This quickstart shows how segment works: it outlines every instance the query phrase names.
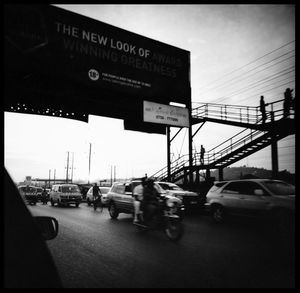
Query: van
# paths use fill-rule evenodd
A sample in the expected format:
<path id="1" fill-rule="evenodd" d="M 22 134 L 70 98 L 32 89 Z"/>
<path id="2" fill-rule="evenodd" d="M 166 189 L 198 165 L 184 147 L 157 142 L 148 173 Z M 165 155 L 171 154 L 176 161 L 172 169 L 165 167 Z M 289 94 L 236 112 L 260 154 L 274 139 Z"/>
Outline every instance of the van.
<path id="1" fill-rule="evenodd" d="M 54 204 L 60 205 L 64 205 L 75 204 L 76 207 L 78 207 L 82 200 L 82 196 L 79 188 L 78 185 L 74 184 L 57 184 L 53 185 L 51 190 L 50 193 L 50 201 L 52 206 L 56 205 Z"/>

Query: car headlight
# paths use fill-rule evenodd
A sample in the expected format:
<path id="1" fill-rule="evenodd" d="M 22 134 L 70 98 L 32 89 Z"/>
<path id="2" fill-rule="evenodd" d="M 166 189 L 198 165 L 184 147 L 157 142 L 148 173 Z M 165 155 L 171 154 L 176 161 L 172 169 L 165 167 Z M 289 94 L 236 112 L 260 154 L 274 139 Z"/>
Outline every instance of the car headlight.
<path id="1" fill-rule="evenodd" d="M 182 201 L 177 197 L 170 197 L 172 198 L 168 198 L 166 202 L 167 206 L 169 207 L 173 207 L 177 205 L 180 205 Z"/>
<path id="2" fill-rule="evenodd" d="M 181 195 L 176 195 L 176 198 L 180 199 L 182 201 L 183 200 L 183 196 Z"/>

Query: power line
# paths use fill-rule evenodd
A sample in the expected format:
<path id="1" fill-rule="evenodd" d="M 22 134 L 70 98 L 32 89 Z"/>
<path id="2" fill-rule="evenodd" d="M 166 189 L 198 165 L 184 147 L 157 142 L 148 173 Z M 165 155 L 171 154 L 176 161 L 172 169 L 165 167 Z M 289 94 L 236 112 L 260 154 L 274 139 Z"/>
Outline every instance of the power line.
<path id="1" fill-rule="evenodd" d="M 241 78 L 239 76 L 231 79 L 230 80 L 223 83 L 222 84 L 212 88 L 210 88 L 200 94 L 200 95 L 205 93 L 212 89 L 218 89 L 223 86 L 228 86 L 228 82 L 230 85 L 230 81 L 235 81 L 235 79 L 242 80 L 248 78 L 249 76 L 248 76 Z M 256 67 L 251 69 L 247 72 L 243 73 L 242 76 L 247 74 L 263 66 L 275 61 L 276 60 L 290 53 L 296 51 L 294 50 L 291 51 L 282 55 L 263 64 L 261 64 Z M 292 55 L 269 66 L 259 71 L 258 72 L 260 72 L 274 66 L 279 64 L 292 58 L 296 56 L 294 55 Z M 255 74 L 257 74 L 257 72 L 254 73 Z M 252 76 L 253 74 L 252 75 L 249 75 Z"/>
<path id="2" fill-rule="evenodd" d="M 294 78 L 294 76 L 289 76 L 291 77 L 288 77 L 284 79 L 278 81 L 264 86 L 260 88 L 256 89 L 254 88 L 258 87 L 260 84 L 254 86 L 249 88 L 249 89 L 244 90 L 235 92 L 230 95 L 226 96 L 229 98 L 234 96 L 240 94 L 250 91 L 253 91 L 255 89 L 256 91 L 259 90 L 260 90 L 261 93 L 261 90 L 273 85 L 278 84 L 278 82 L 282 82 L 291 78 Z M 268 81 L 268 82 L 272 80 L 272 79 Z M 264 81 L 263 84 L 265 83 Z"/>
<path id="3" fill-rule="evenodd" d="M 264 95 L 266 92 L 269 92 L 273 90 L 274 89 L 279 88 L 283 86 L 288 86 L 286 85 L 293 84 L 295 82 L 295 78 L 294 80 L 281 84 L 268 90 L 264 91 Z M 255 97 L 258 95 L 253 95 L 251 96 L 246 97 L 243 99 L 239 101 L 242 101 L 247 100 L 253 97 Z M 266 88 L 264 87 L 262 88 L 260 89 L 262 89 Z"/>
<path id="4" fill-rule="evenodd" d="M 227 94 L 227 98 L 228 97 L 233 96 L 239 93 L 242 93 L 246 91 L 256 87 L 256 85 L 263 84 L 280 77 L 290 73 L 294 72 L 294 70 L 291 70 L 285 73 L 279 74 L 280 73 L 285 71 L 288 69 L 286 69 L 279 72 L 269 76 L 265 78 L 258 81 L 252 83 L 245 87 L 240 89 L 235 92 L 229 93 L 229 96 Z M 295 66 L 290 67 L 293 68 L 295 68 Z M 279 80 L 282 81 L 284 80 Z"/>
<path id="5" fill-rule="evenodd" d="M 284 47 L 288 46 L 290 44 L 295 42 L 295 40 L 294 40 L 292 41 L 291 41 L 272 51 L 252 61 L 246 64 L 241 67 L 234 70 L 226 74 L 222 77 L 221 78 L 223 78 L 237 71 L 242 69 L 255 62 L 275 52 L 283 48 Z M 220 80 L 220 77 L 219 79 L 215 80 L 208 84 L 209 85 L 203 86 L 205 87 L 214 83 L 215 83 L 215 82 Z"/>

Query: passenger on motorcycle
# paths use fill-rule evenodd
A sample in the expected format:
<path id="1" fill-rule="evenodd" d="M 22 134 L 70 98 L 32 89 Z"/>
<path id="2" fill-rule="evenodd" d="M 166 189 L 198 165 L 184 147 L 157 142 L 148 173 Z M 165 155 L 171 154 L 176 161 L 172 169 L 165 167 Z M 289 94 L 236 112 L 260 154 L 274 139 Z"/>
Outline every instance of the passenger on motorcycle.
<path id="1" fill-rule="evenodd" d="M 139 218 L 142 218 L 142 212 L 140 208 L 141 202 L 143 198 L 143 192 L 145 184 L 146 178 L 147 177 L 144 177 L 140 180 L 142 180 L 141 184 L 137 185 L 134 189 L 133 191 L 134 203 L 133 201 L 134 207 L 134 218 L 133 223 L 135 223 L 139 222 Z"/>
<path id="2" fill-rule="evenodd" d="M 154 179 L 150 178 L 146 180 L 143 191 L 143 199 L 141 203 L 141 207 L 140 207 L 143 212 L 144 220 L 146 222 L 151 219 L 153 215 L 158 207 L 159 203 L 159 197 L 160 195 L 154 185 Z"/>

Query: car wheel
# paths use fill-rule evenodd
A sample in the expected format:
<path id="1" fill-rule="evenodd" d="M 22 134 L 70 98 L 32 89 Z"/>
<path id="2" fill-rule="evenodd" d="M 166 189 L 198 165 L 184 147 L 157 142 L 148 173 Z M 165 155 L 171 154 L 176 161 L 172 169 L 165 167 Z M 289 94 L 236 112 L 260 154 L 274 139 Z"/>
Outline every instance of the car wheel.
<path id="1" fill-rule="evenodd" d="M 213 207 L 212 211 L 212 215 L 213 219 L 216 223 L 220 223 L 224 222 L 224 209 L 221 205 L 217 205 Z"/>
<path id="2" fill-rule="evenodd" d="M 76 203 L 75 206 L 78 207 L 79 207 L 79 203 Z"/>
<path id="3" fill-rule="evenodd" d="M 119 213 L 119 211 L 117 209 L 115 204 L 113 203 L 111 204 L 110 204 L 109 208 L 109 212 L 110 216 L 112 219 L 116 219 L 118 217 Z"/>

